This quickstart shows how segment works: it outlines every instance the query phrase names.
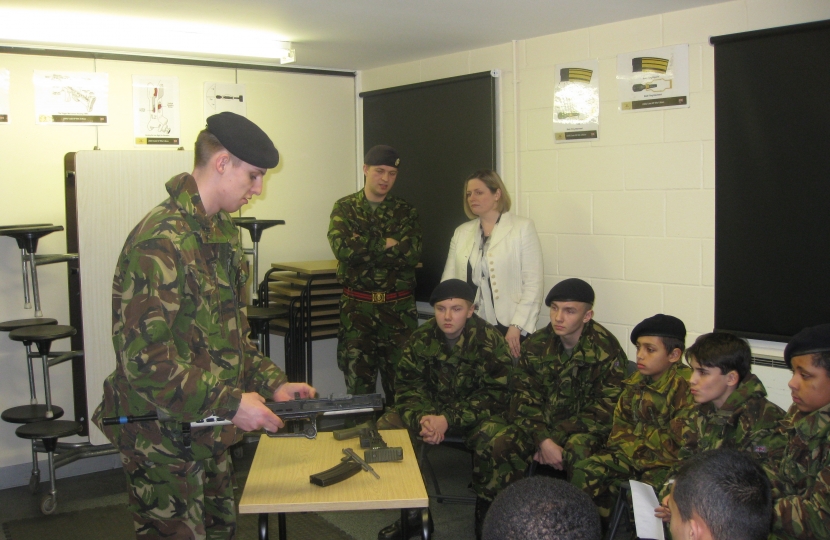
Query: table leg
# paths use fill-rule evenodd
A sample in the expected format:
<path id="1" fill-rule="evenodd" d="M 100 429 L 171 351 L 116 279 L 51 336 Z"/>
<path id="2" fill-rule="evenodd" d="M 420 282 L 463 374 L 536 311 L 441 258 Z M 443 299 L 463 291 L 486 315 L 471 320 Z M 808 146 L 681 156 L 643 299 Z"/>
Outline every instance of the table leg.
<path id="1" fill-rule="evenodd" d="M 423 540 L 430 540 L 431 536 L 430 531 L 430 524 L 429 520 L 431 519 L 429 512 L 429 508 L 424 508 L 421 511 L 422 535 Z"/>
<path id="2" fill-rule="evenodd" d="M 268 540 L 268 513 L 260 513 L 258 520 L 259 540 Z"/>
<path id="3" fill-rule="evenodd" d="M 408 509 L 401 509 L 401 539 L 409 539 L 408 513 Z"/>
<path id="4" fill-rule="evenodd" d="M 278 513 L 278 518 L 279 540 L 287 540 L 286 523 L 286 513 Z"/>

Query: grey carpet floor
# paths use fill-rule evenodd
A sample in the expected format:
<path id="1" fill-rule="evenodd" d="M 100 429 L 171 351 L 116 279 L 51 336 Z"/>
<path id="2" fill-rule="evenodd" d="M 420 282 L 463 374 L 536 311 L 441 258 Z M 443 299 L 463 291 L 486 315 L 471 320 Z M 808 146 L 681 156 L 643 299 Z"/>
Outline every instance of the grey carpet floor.
<path id="1" fill-rule="evenodd" d="M 54 534 L 38 534 L 36 538 L 69 539 L 59 533 L 61 526 L 54 518 L 80 512 L 85 510 L 127 504 L 125 479 L 121 468 L 68 478 L 57 478 L 58 506 L 55 516 L 43 516 L 39 509 L 40 495 L 48 491 L 48 482 L 42 483 L 40 494 L 30 495 L 27 485 L 0 491 L 0 524 L 33 518 L 33 523 L 52 524 L 49 529 Z M 399 517 L 400 511 L 331 512 L 319 513 L 319 517 L 356 540 L 375 540 L 379 530 Z M 469 494 L 467 487 L 470 480 L 471 463 L 469 454 L 459 450 L 438 447 L 431 451 L 431 460 L 441 481 L 441 488 L 445 493 L 462 495 Z M 438 504 L 432 501 L 431 508 L 436 527 L 433 539 L 473 540 L 473 505 Z M 235 458 L 234 463 L 239 485 L 243 485 L 256 449 L 256 443 L 245 445 L 242 458 Z M 276 520 L 274 515 L 270 521 L 270 528 L 275 538 L 277 529 Z M 290 538 L 296 538 L 292 532 L 292 522 L 289 514 L 287 526 Z M 102 529 L 112 526 L 102 522 Z"/>

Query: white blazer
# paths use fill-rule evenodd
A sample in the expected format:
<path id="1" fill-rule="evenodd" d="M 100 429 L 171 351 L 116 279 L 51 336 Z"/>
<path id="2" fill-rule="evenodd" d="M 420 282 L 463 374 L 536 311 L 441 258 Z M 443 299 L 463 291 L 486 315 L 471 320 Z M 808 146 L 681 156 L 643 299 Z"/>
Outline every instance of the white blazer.
<path id="1" fill-rule="evenodd" d="M 498 321 L 505 326 L 516 324 L 529 333 L 534 333 L 543 298 L 543 266 L 540 241 L 532 220 L 505 212 L 491 234 L 487 251 L 487 256 L 495 310 Z M 476 218 L 457 227 L 451 240 L 449 253 L 441 281 L 456 278 L 466 282 L 468 261 L 475 269 L 481 256 L 480 245 L 480 219 Z"/>

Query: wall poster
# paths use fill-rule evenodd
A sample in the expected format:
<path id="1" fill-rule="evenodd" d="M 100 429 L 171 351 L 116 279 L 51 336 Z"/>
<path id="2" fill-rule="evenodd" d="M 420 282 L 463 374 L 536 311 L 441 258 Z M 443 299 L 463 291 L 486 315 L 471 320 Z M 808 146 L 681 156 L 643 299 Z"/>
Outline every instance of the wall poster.
<path id="1" fill-rule="evenodd" d="M 179 113 L 180 107 L 178 77 L 158 77 L 133 75 L 133 107 L 135 144 L 139 146 L 148 145 L 169 145 L 178 146 L 180 142 L 180 126 Z"/>
<path id="2" fill-rule="evenodd" d="M 684 108 L 689 107 L 689 71 L 688 44 L 674 46 L 617 55 L 617 77 L 620 102 L 620 110 L 626 112 L 659 109 Z"/>
<path id="3" fill-rule="evenodd" d="M 227 111 L 236 113 L 242 116 L 246 116 L 245 88 L 245 84 L 239 84 L 215 82 L 204 82 L 204 110 L 205 118 L 218 113 Z"/>
<path id="4" fill-rule="evenodd" d="M 556 143 L 590 140 L 598 140 L 599 114 L 599 63 L 597 59 L 556 65 L 556 83 L 554 91 L 553 119 L 554 127 L 554 138 Z"/>
<path id="5" fill-rule="evenodd" d="M 108 74 L 91 72 L 56 72 L 34 70 L 33 80 L 35 91 L 35 114 L 37 124 L 73 124 L 106 125 L 108 110 Z"/>

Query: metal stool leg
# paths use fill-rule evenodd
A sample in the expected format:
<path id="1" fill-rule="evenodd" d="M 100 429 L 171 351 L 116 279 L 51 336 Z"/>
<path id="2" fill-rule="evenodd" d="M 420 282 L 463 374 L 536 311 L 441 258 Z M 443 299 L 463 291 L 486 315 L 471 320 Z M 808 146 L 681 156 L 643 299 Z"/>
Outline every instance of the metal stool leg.
<path id="1" fill-rule="evenodd" d="M 27 255 L 25 250 L 21 248 L 21 254 L 22 272 L 23 278 L 24 300 L 24 309 L 32 309 L 31 301 L 29 295 L 28 261 Z"/>
<path id="2" fill-rule="evenodd" d="M 47 409 L 46 414 L 47 419 L 53 417 L 52 405 L 51 400 L 51 389 L 48 362 L 49 364 L 48 353 L 41 355 L 43 367 L 43 373 L 45 392 L 45 401 Z"/>
<path id="3" fill-rule="evenodd" d="M 613 540 L 616 534 L 623 516 L 625 516 L 627 522 L 628 520 L 628 508 L 626 492 L 630 489 L 628 482 L 625 482 L 620 485 L 620 489 L 618 495 L 612 515 L 612 521 L 605 539 L 608 540 Z"/>
<path id="4" fill-rule="evenodd" d="M 36 389 L 33 366 L 32 357 L 31 343 L 26 342 L 24 344 L 26 352 L 26 359 L 29 379 L 30 391 L 30 404 L 35 406 L 38 402 L 36 394 Z"/>
<path id="5" fill-rule="evenodd" d="M 28 253 L 29 259 L 29 264 L 31 272 L 32 284 L 32 291 L 34 299 L 35 311 L 35 317 L 41 317 L 43 316 L 40 303 L 39 289 L 37 271 L 34 252 Z"/>

